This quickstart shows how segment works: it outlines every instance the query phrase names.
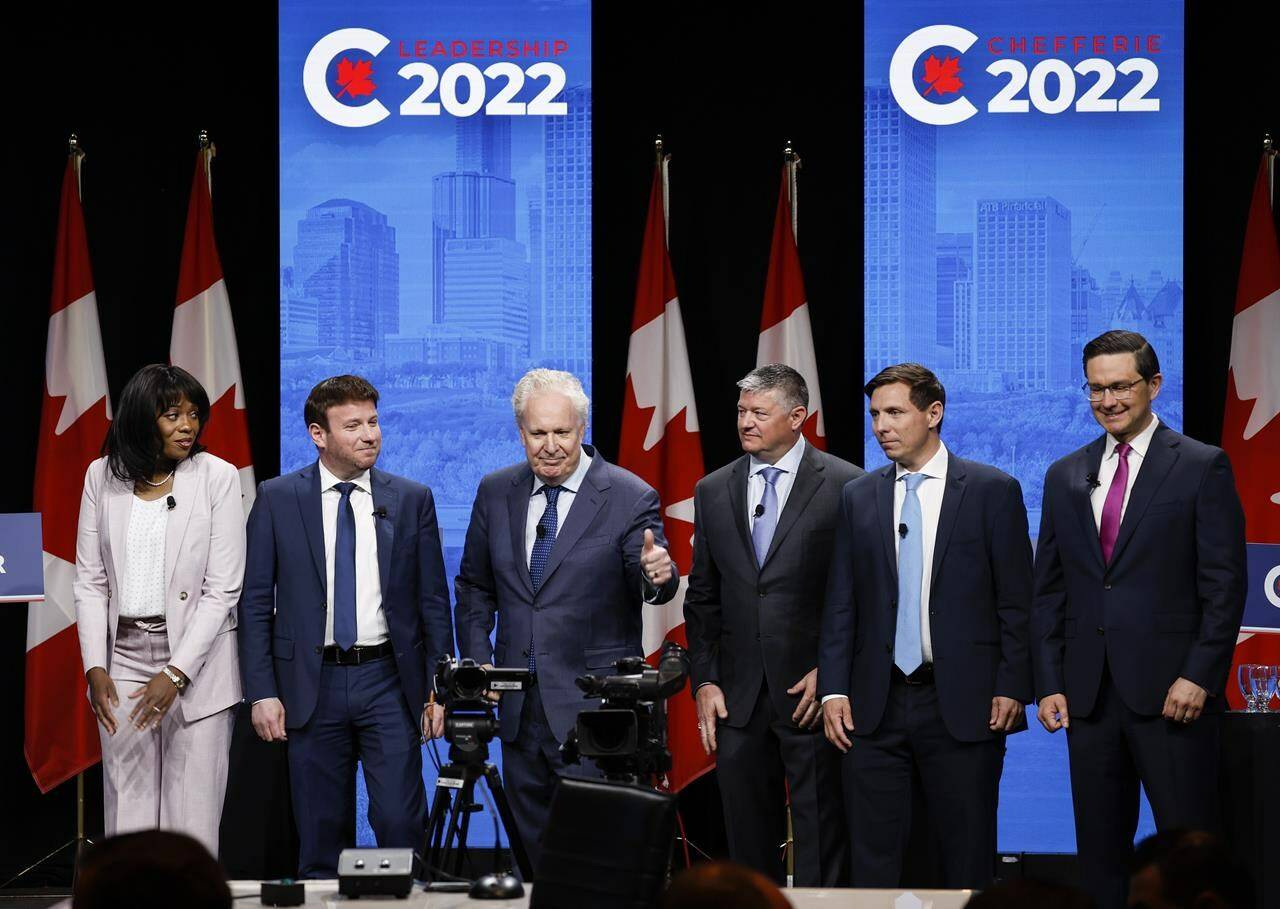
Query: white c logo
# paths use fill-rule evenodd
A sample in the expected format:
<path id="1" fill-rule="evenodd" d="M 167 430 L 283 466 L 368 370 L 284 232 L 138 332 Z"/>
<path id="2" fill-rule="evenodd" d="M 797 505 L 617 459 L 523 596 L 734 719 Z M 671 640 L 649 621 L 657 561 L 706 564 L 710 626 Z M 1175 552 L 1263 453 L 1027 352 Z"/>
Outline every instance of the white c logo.
<path id="1" fill-rule="evenodd" d="M 1280 608 L 1280 591 L 1277 590 L 1278 582 L 1280 582 L 1280 565 L 1277 565 L 1268 573 L 1264 582 L 1264 592 L 1269 602 L 1275 607 Z"/>
<path id="2" fill-rule="evenodd" d="M 361 28 L 348 28 L 334 31 L 317 42 L 308 54 L 303 68 L 303 86 L 305 95 L 315 111 L 326 120 L 340 126 L 349 127 L 363 127 L 375 124 L 386 118 L 390 112 L 380 101 L 372 100 L 358 106 L 344 104 L 335 98 L 327 85 L 326 76 L 329 64 L 340 51 L 351 49 L 362 50 L 376 57 L 389 43 L 389 39 L 375 31 Z"/>
<path id="3" fill-rule="evenodd" d="M 913 72 L 916 63 L 925 50 L 937 46 L 949 47 L 963 53 L 978 40 L 977 35 L 961 27 L 949 25 L 935 25 L 922 28 L 909 35 L 897 48 L 891 60 L 889 70 L 889 84 L 895 99 L 904 112 L 915 119 L 928 124 L 942 126 L 960 123 L 977 113 L 977 108 L 963 96 L 944 104 L 927 101 L 914 85 Z"/>

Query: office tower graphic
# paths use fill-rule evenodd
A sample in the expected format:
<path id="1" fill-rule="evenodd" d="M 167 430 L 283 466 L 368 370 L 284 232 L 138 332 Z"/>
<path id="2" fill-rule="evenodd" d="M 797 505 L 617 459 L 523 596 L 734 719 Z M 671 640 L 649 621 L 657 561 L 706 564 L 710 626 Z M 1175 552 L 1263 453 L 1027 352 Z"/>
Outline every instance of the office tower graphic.
<path id="1" fill-rule="evenodd" d="M 515 184 L 511 179 L 474 172 L 454 171 L 435 175 L 432 187 L 432 321 L 438 324 L 449 320 L 448 289 L 445 274 L 446 244 L 457 239 L 502 238 L 515 242 Z"/>
<path id="2" fill-rule="evenodd" d="M 952 366 L 955 371 L 973 371 L 976 358 L 976 338 L 974 308 L 974 282 L 971 276 L 964 279 L 954 281 L 952 286 L 953 324 Z"/>
<path id="3" fill-rule="evenodd" d="M 389 226 L 385 215 L 362 203 L 338 197 L 311 208 L 297 226 L 297 241 L 293 251 L 293 288 L 301 288 L 301 296 L 316 301 L 319 345 L 345 350 L 355 357 L 381 357 L 382 338 L 399 328 L 399 262 L 394 228 Z"/>
<path id="4" fill-rule="evenodd" d="M 577 85 L 565 90 L 562 99 L 567 105 L 567 116 L 546 118 L 544 126 L 545 168 L 543 222 L 544 260 L 541 327 L 543 359 L 550 365 L 573 372 L 585 383 L 589 384 L 591 348 L 592 201 L 591 128 L 592 100 L 590 85 Z"/>
<path id="5" fill-rule="evenodd" d="M 529 259 L 529 357 L 538 361 L 543 355 L 542 301 L 543 245 L 543 212 L 542 189 L 540 185 L 534 185 L 529 188 L 528 215 Z"/>
<path id="6" fill-rule="evenodd" d="M 529 331 L 528 306 L 528 266 L 523 245 L 504 237 L 452 239 L 445 243 L 442 278 L 446 291 L 445 325 L 470 330 L 482 337 L 509 345 L 515 355 L 527 355 Z"/>
<path id="7" fill-rule="evenodd" d="M 937 343 L 938 347 L 937 364 L 942 370 L 951 367 L 962 368 L 958 364 L 968 358 L 956 351 L 957 319 L 954 297 L 956 281 L 968 281 L 973 271 L 973 233 L 938 233 L 936 243 L 936 305 Z M 966 336 L 971 335 L 971 331 L 965 331 Z"/>
<path id="8" fill-rule="evenodd" d="M 1064 389 L 1074 380 L 1071 364 L 1071 215 L 1068 209 L 1051 196 L 978 200 L 975 245 L 975 314 L 977 329 L 976 369 L 1003 373 L 1006 390 Z"/>
<path id="9" fill-rule="evenodd" d="M 512 152 L 511 117 L 482 114 L 455 119 L 456 167 L 458 171 L 489 175 L 508 180 L 512 178 L 511 160 Z"/>
<path id="10" fill-rule="evenodd" d="M 914 120 L 900 109 L 887 86 L 868 85 L 864 89 L 864 228 L 865 374 L 870 377 L 885 366 L 904 361 L 935 362 L 938 333 L 937 305 L 936 218 L 937 129 Z"/>
<path id="11" fill-rule="evenodd" d="M 317 302 L 304 296 L 301 287 L 295 286 L 292 266 L 281 269 L 280 290 L 280 345 L 283 353 L 290 354 L 305 350 L 318 348 L 319 343 L 319 306 Z"/>
<path id="12" fill-rule="evenodd" d="M 1087 268 L 1076 265 L 1071 269 L 1071 350 L 1076 351 L 1081 350 L 1088 341 L 1107 330 L 1109 321 L 1106 317 L 1103 302 L 1103 295 L 1097 282 Z"/>

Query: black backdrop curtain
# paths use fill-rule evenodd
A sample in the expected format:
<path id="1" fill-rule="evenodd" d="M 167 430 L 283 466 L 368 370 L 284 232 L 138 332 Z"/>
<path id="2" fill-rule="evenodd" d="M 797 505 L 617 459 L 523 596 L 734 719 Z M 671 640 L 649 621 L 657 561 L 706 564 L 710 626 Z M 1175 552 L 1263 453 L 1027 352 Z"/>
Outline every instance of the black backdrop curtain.
<path id="1" fill-rule="evenodd" d="M 791 139 L 802 156 L 800 250 L 814 325 L 831 451 L 861 461 L 861 17 L 859 7 L 799 2 L 757 9 L 721 7 L 723 19 L 674 0 L 635 6 L 598 2 L 594 14 L 594 439 L 608 455 L 616 452 L 634 283 L 652 163 L 651 140 L 661 131 L 673 156 L 671 176 L 671 254 L 686 322 L 706 463 L 710 469 L 736 456 L 733 382 L 752 367 L 783 145 Z M 214 166 L 214 221 L 238 333 L 257 476 L 273 475 L 278 454 L 279 414 L 278 367 L 277 53 L 274 6 L 266 3 L 247 19 L 242 8 L 209 7 L 197 23 L 183 15 L 71 11 L 55 5 L 27 9 L 25 39 L 12 41 L 10 73 L 22 74 L 6 96 L 7 207 L 0 369 L 7 405 L 0 511 L 29 511 L 42 390 L 45 335 L 60 181 L 68 133 L 76 130 L 86 151 L 84 204 L 112 396 L 140 365 L 167 359 L 181 240 L 198 131 L 208 128 L 220 151 Z M 1280 135 L 1270 64 L 1275 52 L 1249 6 L 1189 1 L 1187 17 L 1186 228 L 1186 432 L 1213 442 L 1220 434 L 1233 302 L 1247 203 L 1264 130 Z M 25 609 L 3 606 L 0 610 L 0 683 L 10 694 L 10 718 L 0 744 L 0 882 L 74 835 L 74 782 L 41 797 L 21 753 Z M 717 850 L 719 819 L 713 785 L 692 791 L 685 807 L 692 835 Z M 97 769 L 88 773 L 87 826 L 92 834 L 101 829 L 101 781 Z M 45 882 L 68 875 L 65 862 Z"/>

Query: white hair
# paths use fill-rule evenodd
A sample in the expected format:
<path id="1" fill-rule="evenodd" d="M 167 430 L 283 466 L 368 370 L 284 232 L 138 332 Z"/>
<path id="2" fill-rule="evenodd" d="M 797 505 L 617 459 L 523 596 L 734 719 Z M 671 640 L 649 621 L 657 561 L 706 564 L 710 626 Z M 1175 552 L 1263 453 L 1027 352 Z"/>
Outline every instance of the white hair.
<path id="1" fill-rule="evenodd" d="M 569 372 L 543 368 L 530 369 L 516 384 L 511 399 L 515 419 L 520 423 L 530 397 L 536 394 L 549 392 L 561 394 L 569 398 L 582 425 L 587 425 L 590 403 L 578 378 Z"/>

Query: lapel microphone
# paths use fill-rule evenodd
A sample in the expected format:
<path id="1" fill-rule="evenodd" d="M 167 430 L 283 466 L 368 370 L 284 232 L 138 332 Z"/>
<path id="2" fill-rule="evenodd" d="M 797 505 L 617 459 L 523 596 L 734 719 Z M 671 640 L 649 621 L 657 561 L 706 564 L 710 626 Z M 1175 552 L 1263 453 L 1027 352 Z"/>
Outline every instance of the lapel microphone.
<path id="1" fill-rule="evenodd" d="M 1101 484 L 1096 473 L 1092 473 L 1087 474 L 1085 479 L 1090 491 L 1100 488 Z"/>
<path id="2" fill-rule="evenodd" d="M 175 499 L 171 494 L 166 498 L 167 510 L 171 511 L 175 509 L 177 504 Z"/>
<path id="3" fill-rule="evenodd" d="M 905 538 L 908 534 L 909 530 L 908 526 L 904 523 L 900 523 L 898 526 L 898 532 L 901 538 Z"/>
<path id="4" fill-rule="evenodd" d="M 386 506 L 379 506 L 374 509 L 373 513 L 374 517 L 379 518 L 387 518 L 387 510 Z"/>
<path id="5" fill-rule="evenodd" d="M 754 518 L 758 519 L 764 516 L 765 510 L 763 503 L 759 503 L 756 507 L 753 514 Z"/>

